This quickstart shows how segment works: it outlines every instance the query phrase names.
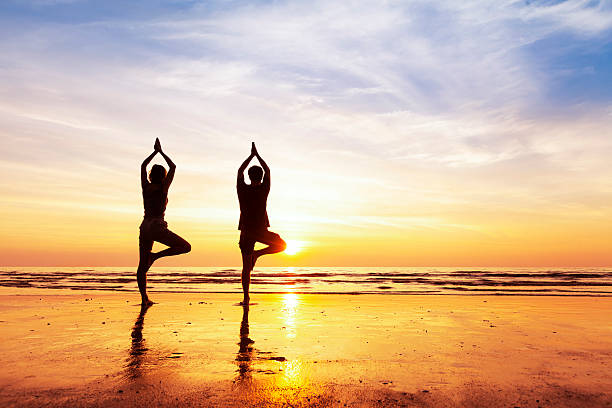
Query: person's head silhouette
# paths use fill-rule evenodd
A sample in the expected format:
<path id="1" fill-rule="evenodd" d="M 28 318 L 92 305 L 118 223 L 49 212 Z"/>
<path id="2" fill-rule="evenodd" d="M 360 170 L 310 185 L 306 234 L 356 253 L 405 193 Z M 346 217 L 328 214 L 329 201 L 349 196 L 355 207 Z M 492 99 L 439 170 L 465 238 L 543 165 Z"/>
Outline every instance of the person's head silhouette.
<path id="1" fill-rule="evenodd" d="M 164 180 L 166 176 L 166 170 L 162 165 L 156 164 L 154 165 L 153 165 L 150 171 L 149 176 L 150 182 L 154 184 L 161 184 Z"/>
<path id="2" fill-rule="evenodd" d="M 249 168 L 248 172 L 249 178 L 251 182 L 251 185 L 258 185 L 261 183 L 263 175 L 263 170 L 261 167 L 257 166 L 253 166 Z"/>

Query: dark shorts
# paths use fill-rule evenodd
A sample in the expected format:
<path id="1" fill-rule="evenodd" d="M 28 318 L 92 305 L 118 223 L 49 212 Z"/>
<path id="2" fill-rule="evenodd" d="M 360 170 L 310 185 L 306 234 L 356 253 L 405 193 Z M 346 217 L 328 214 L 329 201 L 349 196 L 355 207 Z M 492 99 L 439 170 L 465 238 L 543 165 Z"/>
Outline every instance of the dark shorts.
<path id="1" fill-rule="evenodd" d="M 141 224 L 140 228 L 139 245 L 141 254 L 145 254 L 151 251 L 155 240 L 169 247 L 176 246 L 186 245 L 187 241 L 182 238 L 168 229 L 166 222 L 161 218 L 145 218 Z"/>
<path id="2" fill-rule="evenodd" d="M 239 246 L 243 254 L 253 254 L 255 245 L 258 242 L 268 245 L 282 244 L 284 242 L 281 237 L 277 234 L 267 230 L 255 231 L 242 231 L 240 237 Z"/>

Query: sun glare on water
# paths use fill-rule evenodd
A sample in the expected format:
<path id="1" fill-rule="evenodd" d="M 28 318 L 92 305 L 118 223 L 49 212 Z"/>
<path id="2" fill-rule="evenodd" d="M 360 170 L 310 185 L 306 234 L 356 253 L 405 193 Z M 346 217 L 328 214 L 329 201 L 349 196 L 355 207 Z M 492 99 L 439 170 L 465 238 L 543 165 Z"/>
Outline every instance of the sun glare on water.
<path id="1" fill-rule="evenodd" d="M 284 252 L 285 254 L 290 255 L 294 255 L 300 252 L 303 248 L 303 242 L 294 240 L 287 240 L 286 242 L 287 246 Z"/>

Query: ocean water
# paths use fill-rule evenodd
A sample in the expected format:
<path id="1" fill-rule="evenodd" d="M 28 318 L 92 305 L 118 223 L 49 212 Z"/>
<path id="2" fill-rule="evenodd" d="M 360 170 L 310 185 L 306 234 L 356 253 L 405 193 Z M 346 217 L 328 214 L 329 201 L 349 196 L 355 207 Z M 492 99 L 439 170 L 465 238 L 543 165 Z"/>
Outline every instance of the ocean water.
<path id="1" fill-rule="evenodd" d="M 251 289 L 252 293 L 280 293 L 284 292 L 305 293 L 389 294 L 466 294 L 588 296 L 612 296 L 612 268 L 470 268 L 380 267 L 256 267 L 252 274 Z M 30 292 L 26 289 L 74 291 L 138 291 L 135 276 L 136 267 L 97 267 L 93 268 L 63 267 L 0 267 L 0 287 L 11 288 L 16 292 Z M 148 275 L 148 290 L 152 292 L 237 293 L 241 293 L 240 268 L 204 267 L 153 267 Z"/>

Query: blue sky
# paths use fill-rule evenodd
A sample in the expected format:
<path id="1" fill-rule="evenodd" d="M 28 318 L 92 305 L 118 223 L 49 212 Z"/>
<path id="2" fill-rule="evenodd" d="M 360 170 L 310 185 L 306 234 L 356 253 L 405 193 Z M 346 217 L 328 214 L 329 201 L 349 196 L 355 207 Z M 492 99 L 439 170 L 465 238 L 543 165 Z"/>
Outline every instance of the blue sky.
<path id="1" fill-rule="evenodd" d="M 584 1 L 427 2 L 423 1 L 351 3 L 344 2 L 142 1 L 133 2 L 61 0 L 9 1 L 0 4 L 4 49 L 12 50 L 2 58 L 4 67 L 22 63 L 54 63 L 54 57 L 78 60 L 89 69 L 157 63 L 176 58 L 184 62 L 203 62 L 248 65 L 266 80 L 285 82 L 338 105 L 381 112 L 403 109 L 431 111 L 454 110 L 466 103 L 493 105 L 517 103 L 525 110 L 544 105 L 562 108 L 583 103 L 607 104 L 612 96 L 608 73 L 612 67 L 610 2 Z M 346 95 L 347 89 L 364 93 Z"/>
<path id="2" fill-rule="evenodd" d="M 560 33 L 541 40 L 528 47 L 527 51 L 533 59 L 535 66 L 541 65 L 543 72 L 550 72 L 550 79 L 545 95 L 546 101 L 555 106 L 573 106 L 580 103 L 586 102 L 590 104 L 605 104 L 610 102 L 612 95 L 612 45 L 608 31 L 602 36 L 581 38 L 572 33 Z"/>

